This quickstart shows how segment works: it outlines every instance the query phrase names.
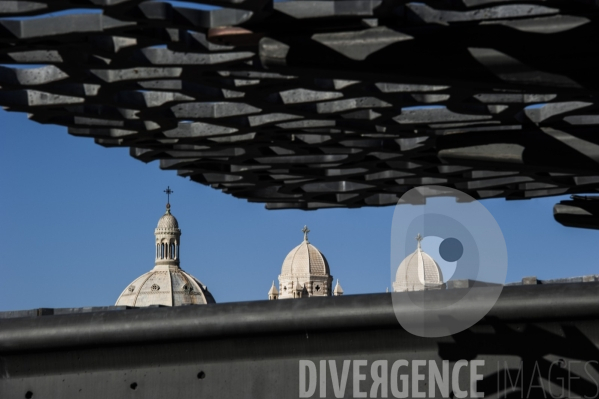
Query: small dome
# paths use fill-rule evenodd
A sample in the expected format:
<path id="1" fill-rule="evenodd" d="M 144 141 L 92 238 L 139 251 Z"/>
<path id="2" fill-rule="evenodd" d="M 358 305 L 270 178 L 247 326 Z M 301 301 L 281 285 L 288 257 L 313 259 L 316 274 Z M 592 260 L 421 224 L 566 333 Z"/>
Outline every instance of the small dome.
<path id="1" fill-rule="evenodd" d="M 326 276 L 330 275 L 329 265 L 323 254 L 306 240 L 290 251 L 283 263 L 281 272 L 281 276 L 292 275 L 317 275 Z"/>
<path id="2" fill-rule="evenodd" d="M 417 237 L 418 243 L 417 249 L 411 254 L 406 257 L 400 264 L 396 274 L 396 278 L 393 284 L 394 291 L 398 292 L 405 291 L 412 291 L 432 289 L 438 289 L 443 287 L 443 277 L 441 269 L 433 258 L 421 249 L 420 242 L 422 238 L 419 234 Z"/>
<path id="3" fill-rule="evenodd" d="M 207 287 L 194 277 L 182 270 L 178 268 L 170 270 L 153 270 L 140 276 L 129 285 L 122 293 L 116 302 L 116 306 L 126 306 L 141 307 L 153 305 L 176 306 L 195 304 L 202 304 L 215 303 L 214 298 L 207 289 Z"/>
<path id="4" fill-rule="evenodd" d="M 179 228 L 177 219 L 171 214 L 170 209 L 170 204 L 167 204 L 167 208 L 165 214 L 160 218 L 158 222 L 157 229 L 163 229 L 168 230 L 177 229 Z"/>
<path id="5" fill-rule="evenodd" d="M 295 298 L 300 298 L 308 296 L 330 296 L 332 293 L 332 279 L 328 262 L 324 256 L 317 248 L 310 244 L 307 236 L 310 230 L 305 225 L 301 232 L 305 233 L 303 242 L 290 251 L 284 260 L 279 278 L 279 285 L 281 289 L 279 299 Z"/>

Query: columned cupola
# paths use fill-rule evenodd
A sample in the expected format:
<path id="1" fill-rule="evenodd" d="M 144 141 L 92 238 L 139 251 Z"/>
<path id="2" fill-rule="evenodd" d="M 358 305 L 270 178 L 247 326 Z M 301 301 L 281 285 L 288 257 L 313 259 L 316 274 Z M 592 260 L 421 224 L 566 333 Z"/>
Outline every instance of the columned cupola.
<path id="1" fill-rule="evenodd" d="M 180 256 L 179 252 L 180 248 L 180 243 L 181 231 L 179 228 L 177 219 L 171 214 L 170 203 L 167 202 L 165 214 L 161 217 L 155 230 L 156 254 L 155 264 L 156 268 L 166 270 L 174 268 L 179 268 L 180 264 Z"/>

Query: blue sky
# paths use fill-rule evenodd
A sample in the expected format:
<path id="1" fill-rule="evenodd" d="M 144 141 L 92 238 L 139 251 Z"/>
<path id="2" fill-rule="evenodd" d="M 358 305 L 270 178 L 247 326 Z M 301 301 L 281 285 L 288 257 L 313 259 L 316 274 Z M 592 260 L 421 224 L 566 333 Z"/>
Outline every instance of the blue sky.
<path id="1" fill-rule="evenodd" d="M 346 294 L 384 292 L 390 285 L 390 234 L 394 207 L 305 211 L 268 211 L 260 204 L 245 202 L 177 176 L 174 171 L 161 171 L 156 163 L 145 164 L 130 157 L 127 149 L 108 149 L 95 145 L 91 139 L 71 137 L 64 127 L 37 124 L 28 120 L 25 114 L 0 111 L 0 242 L 4 243 L 0 263 L 0 310 L 29 309 L 39 307 L 73 307 L 113 305 L 122 290 L 133 280 L 153 267 L 154 255 L 153 231 L 167 201 L 163 191 L 168 185 L 175 191 L 171 200 L 173 214 L 178 218 L 182 230 L 181 267 L 205 283 L 218 302 L 265 300 L 272 281 L 277 279 L 284 256 L 302 240 L 301 228 L 307 223 L 311 231 L 309 240 L 328 257 L 334 277 L 339 278 Z M 509 260 L 507 281 L 516 281 L 531 274 L 545 279 L 598 273 L 596 248 L 599 237 L 598 231 L 562 227 L 552 218 L 552 207 L 561 197 L 525 201 L 488 200 L 482 202 L 498 221 L 506 240 Z"/>

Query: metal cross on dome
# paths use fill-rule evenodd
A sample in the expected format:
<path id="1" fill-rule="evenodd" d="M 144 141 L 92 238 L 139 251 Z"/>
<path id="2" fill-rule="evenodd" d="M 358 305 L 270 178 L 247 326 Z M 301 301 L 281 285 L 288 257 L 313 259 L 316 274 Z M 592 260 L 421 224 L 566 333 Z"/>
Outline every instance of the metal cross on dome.
<path id="1" fill-rule="evenodd" d="M 307 228 L 306 224 L 301 231 L 304 233 L 304 241 L 308 241 L 308 233 L 311 231 Z"/>
<path id="2" fill-rule="evenodd" d="M 417 240 L 418 244 L 418 248 L 421 248 L 421 242 L 423 239 L 423 238 L 420 234 L 419 232 L 415 238 Z"/>
<path id="3" fill-rule="evenodd" d="M 174 193 L 174 191 L 170 189 L 170 186 L 167 186 L 167 189 L 163 191 L 167 194 L 167 204 L 170 204 L 170 194 Z"/>

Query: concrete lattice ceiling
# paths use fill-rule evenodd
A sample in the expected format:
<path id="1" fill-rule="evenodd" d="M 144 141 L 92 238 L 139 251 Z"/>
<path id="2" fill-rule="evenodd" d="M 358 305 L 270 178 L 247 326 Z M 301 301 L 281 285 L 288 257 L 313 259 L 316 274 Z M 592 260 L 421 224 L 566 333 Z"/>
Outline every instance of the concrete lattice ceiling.
<path id="1" fill-rule="evenodd" d="M 268 209 L 381 206 L 395 204 L 401 194 L 415 186 L 434 184 L 457 188 L 478 199 L 493 198 L 521 199 L 575 193 L 596 192 L 599 187 L 599 108 L 597 100 L 599 60 L 598 9 L 594 1 L 425 0 L 420 2 L 377 0 L 318 1 L 206 0 L 212 9 L 175 5 L 168 2 L 131 0 L 0 1 L 0 104 L 9 110 L 30 113 L 33 121 L 66 126 L 71 135 L 90 137 L 105 147 L 129 147 L 132 156 L 145 162 L 159 160 L 160 166 L 239 198 L 265 203 Z"/>

